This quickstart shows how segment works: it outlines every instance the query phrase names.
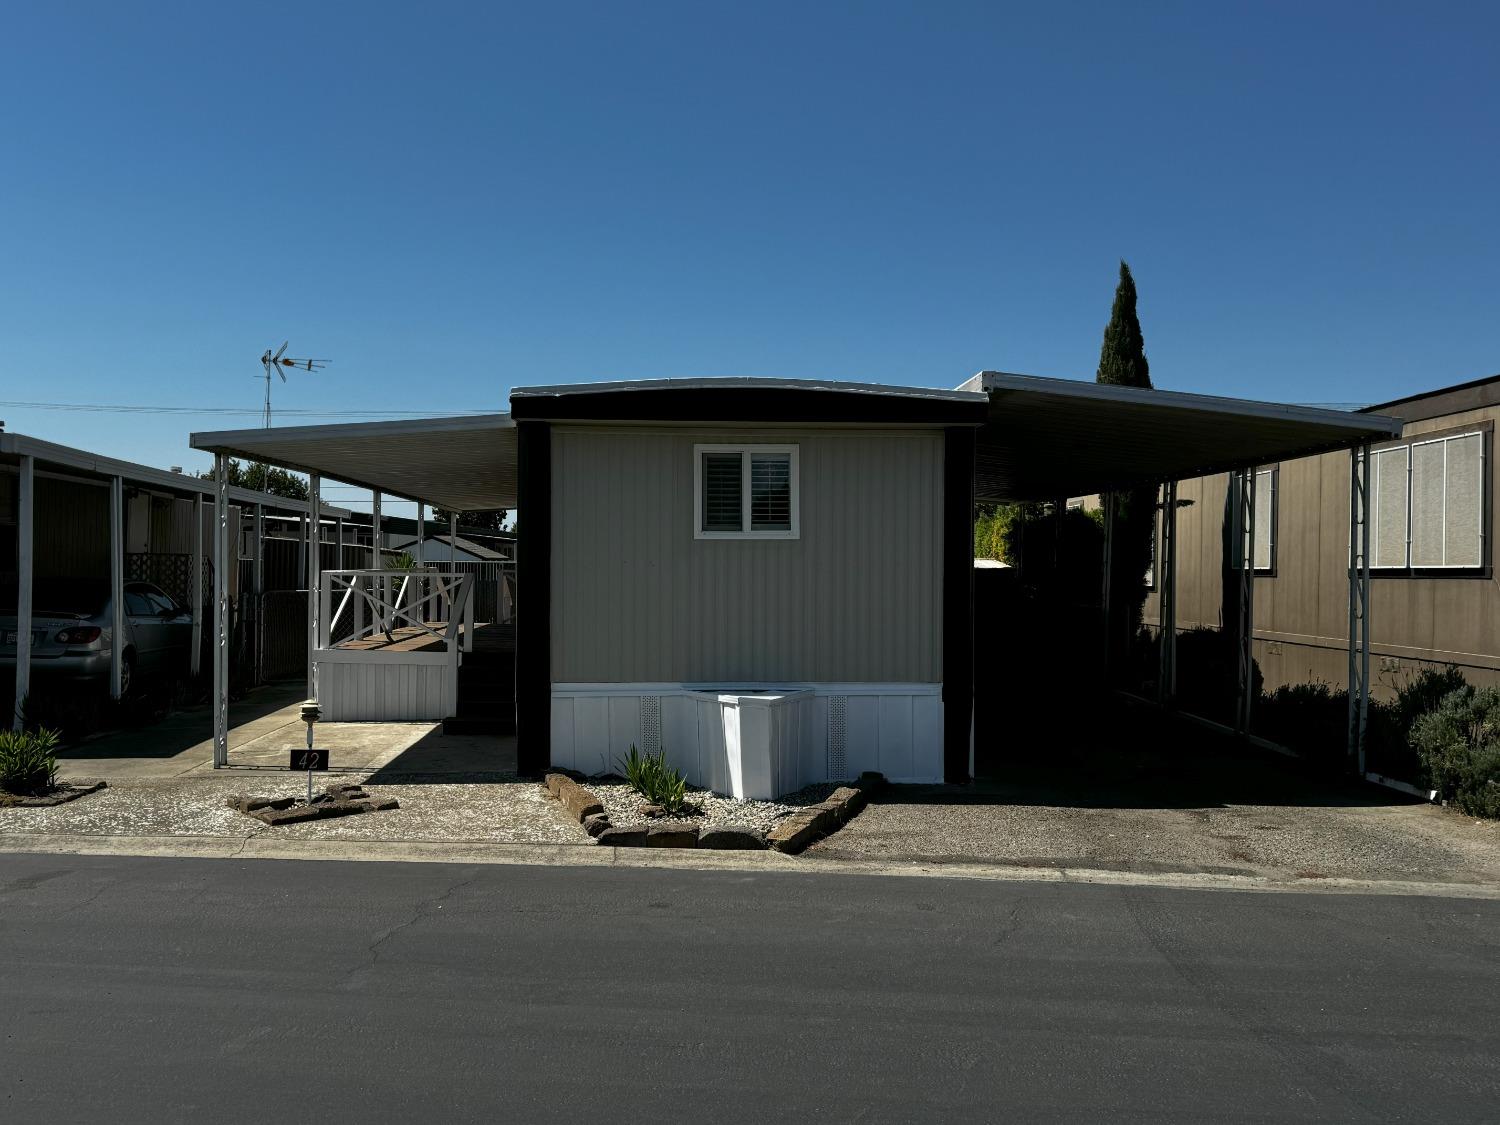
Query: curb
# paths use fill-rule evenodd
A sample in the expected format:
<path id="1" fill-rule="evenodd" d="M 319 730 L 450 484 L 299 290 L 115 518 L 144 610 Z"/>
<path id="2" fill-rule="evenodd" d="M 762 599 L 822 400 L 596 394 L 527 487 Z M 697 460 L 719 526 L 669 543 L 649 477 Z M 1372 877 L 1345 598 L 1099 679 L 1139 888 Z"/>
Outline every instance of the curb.
<path id="1" fill-rule="evenodd" d="M 733 851 L 618 848 L 582 842 L 575 844 L 521 844 L 437 841 L 301 841 L 265 837 L 130 836 L 24 833 L 0 833 L 0 853 L 175 858 L 348 862 L 460 863 L 497 865 L 734 871 L 779 875 L 848 875 L 958 879 L 1017 884 L 1059 883 L 1175 890 L 1211 890 L 1247 893 L 1354 894 L 1500 901 L 1500 885 L 1427 883 L 1409 881 L 1338 879 L 1300 880 L 1188 873 L 1145 874 L 1064 867 L 1014 867 L 1001 865 L 904 861 L 796 859 L 774 851 Z"/>

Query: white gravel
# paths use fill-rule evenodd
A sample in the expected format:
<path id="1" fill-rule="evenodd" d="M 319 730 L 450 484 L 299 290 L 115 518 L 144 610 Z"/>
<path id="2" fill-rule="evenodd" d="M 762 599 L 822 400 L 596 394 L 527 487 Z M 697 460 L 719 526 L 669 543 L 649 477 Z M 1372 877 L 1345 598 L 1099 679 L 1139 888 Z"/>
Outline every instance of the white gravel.
<path id="1" fill-rule="evenodd" d="M 691 827 L 747 827 L 767 832 L 779 821 L 797 809 L 822 801 L 838 787 L 838 782 L 812 785 L 774 801 L 741 800 L 715 794 L 708 790 L 688 789 L 687 801 L 702 808 L 702 815 L 647 819 L 641 810 L 648 802 L 623 782 L 590 781 L 585 784 L 597 796 L 615 826 L 631 826 L 644 823 L 675 824 Z"/>

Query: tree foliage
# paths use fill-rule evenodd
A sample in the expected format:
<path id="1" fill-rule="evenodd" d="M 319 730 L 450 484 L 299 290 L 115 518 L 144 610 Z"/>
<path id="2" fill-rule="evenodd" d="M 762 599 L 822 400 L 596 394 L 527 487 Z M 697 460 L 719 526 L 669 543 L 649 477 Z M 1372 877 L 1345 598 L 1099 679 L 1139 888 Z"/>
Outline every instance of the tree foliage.
<path id="1" fill-rule="evenodd" d="M 1152 484 L 1116 494 L 1110 585 L 1112 614 L 1118 614 L 1123 628 L 1110 627 L 1111 645 L 1122 646 L 1139 630 L 1146 593 L 1145 576 L 1151 564 L 1153 535 L 1158 489 Z M 1137 314 L 1137 290 L 1128 264 L 1122 260 L 1110 318 L 1105 328 L 1096 380 L 1100 384 L 1148 388 L 1152 387 L 1142 331 Z"/>
<path id="2" fill-rule="evenodd" d="M 243 465 L 237 460 L 231 458 L 228 462 L 229 485 L 233 486 L 258 491 L 285 498 L 306 501 L 309 497 L 307 481 L 283 468 L 257 463 Z M 211 468 L 197 474 L 200 479 L 214 479 L 215 475 Z"/>
<path id="3" fill-rule="evenodd" d="M 509 512 L 505 509 L 487 510 L 456 513 L 458 517 L 458 524 L 463 527 L 481 531 L 502 531 Z M 434 507 L 433 518 L 445 527 L 453 513 L 447 510 Z"/>

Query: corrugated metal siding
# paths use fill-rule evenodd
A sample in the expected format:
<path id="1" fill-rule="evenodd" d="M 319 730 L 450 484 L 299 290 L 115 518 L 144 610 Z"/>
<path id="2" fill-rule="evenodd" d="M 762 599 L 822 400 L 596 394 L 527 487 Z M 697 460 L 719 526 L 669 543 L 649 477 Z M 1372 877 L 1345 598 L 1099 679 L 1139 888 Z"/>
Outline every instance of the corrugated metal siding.
<path id="1" fill-rule="evenodd" d="M 935 682 L 941 679 L 941 507 L 943 434 L 865 430 L 687 431 L 558 427 L 553 440 L 553 682 Z M 700 540 L 693 537 L 693 444 L 747 441 L 800 445 L 801 539 L 788 541 Z"/>

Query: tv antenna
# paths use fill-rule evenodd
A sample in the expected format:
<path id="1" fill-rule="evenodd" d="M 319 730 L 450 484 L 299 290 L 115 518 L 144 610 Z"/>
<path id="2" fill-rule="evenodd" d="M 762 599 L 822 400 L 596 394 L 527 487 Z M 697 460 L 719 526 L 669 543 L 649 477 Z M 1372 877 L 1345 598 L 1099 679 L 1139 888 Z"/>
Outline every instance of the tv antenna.
<path id="1" fill-rule="evenodd" d="M 271 400 L 272 376 L 273 371 L 286 383 L 285 369 L 301 369 L 309 372 L 324 369 L 331 360 L 310 358 L 300 359 L 284 356 L 289 343 L 285 341 L 274 353 L 268 348 L 261 357 L 266 385 L 263 419 L 263 425 L 268 428 L 271 426 L 272 413 Z"/>

